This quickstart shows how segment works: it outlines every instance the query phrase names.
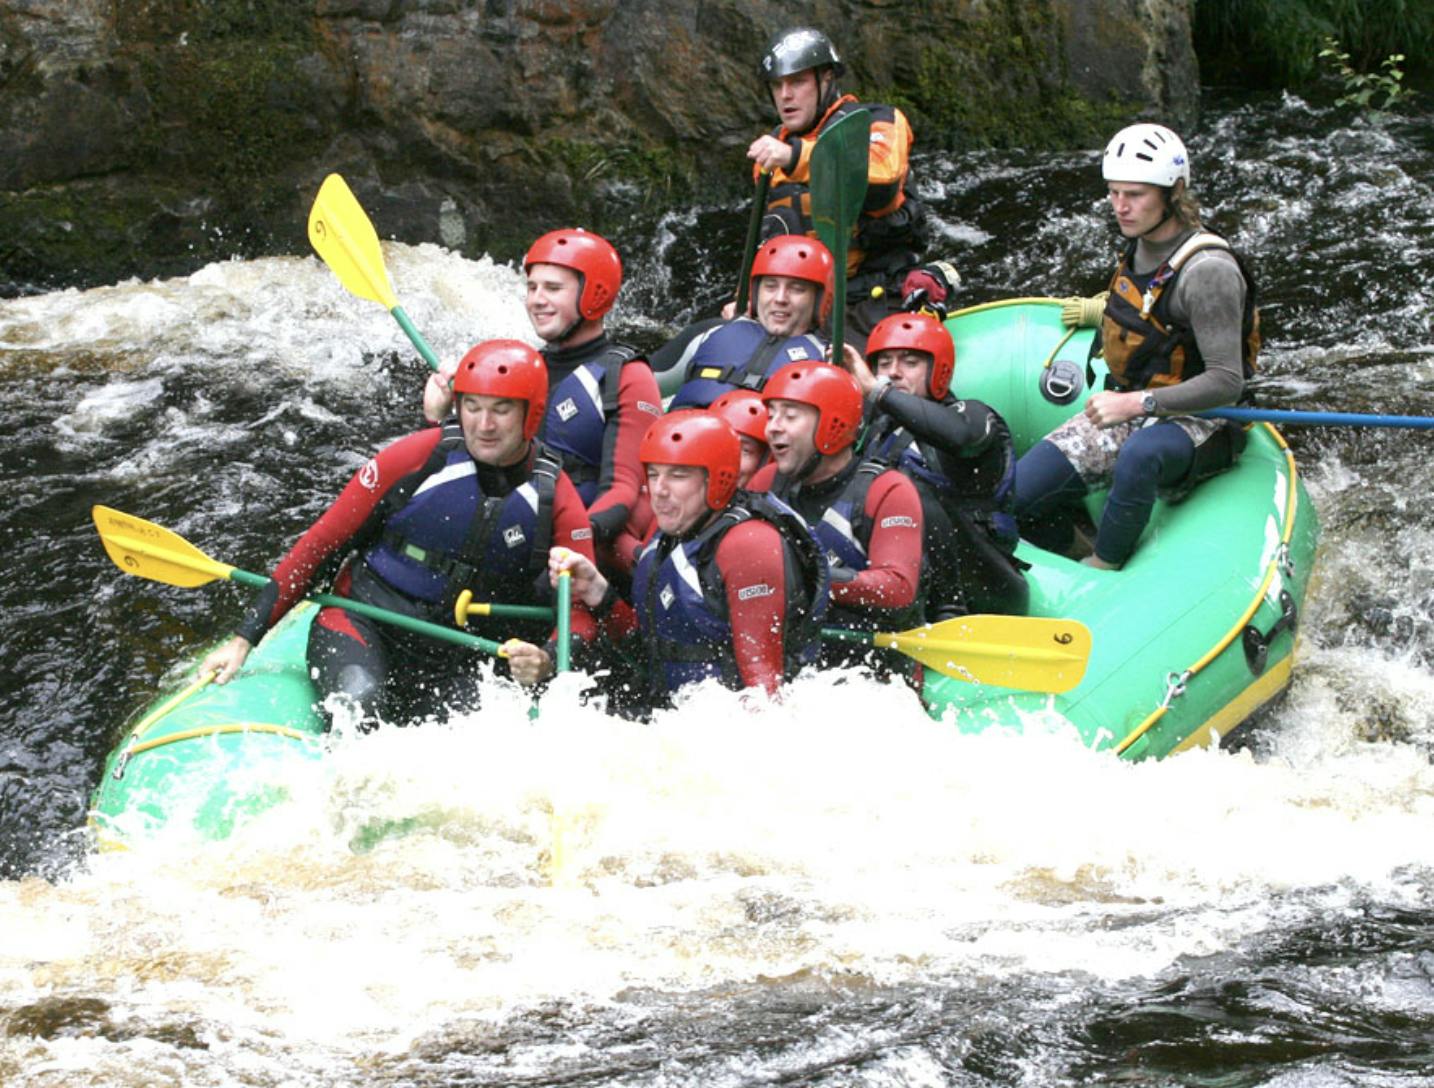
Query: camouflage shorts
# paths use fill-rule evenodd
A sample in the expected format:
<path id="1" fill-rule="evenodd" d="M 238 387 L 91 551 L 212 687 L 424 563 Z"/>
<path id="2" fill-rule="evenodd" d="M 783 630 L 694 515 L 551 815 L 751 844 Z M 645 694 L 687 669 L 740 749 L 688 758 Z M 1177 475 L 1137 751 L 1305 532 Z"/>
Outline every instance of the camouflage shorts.
<path id="1" fill-rule="evenodd" d="M 1046 437 L 1069 461 L 1089 489 L 1100 489 L 1110 486 L 1117 456 L 1126 442 L 1141 429 L 1148 426 L 1174 425 L 1183 430 L 1198 449 L 1220 429 L 1221 421 L 1191 416 L 1143 417 L 1105 428 L 1097 427 L 1083 412 L 1075 415 Z"/>

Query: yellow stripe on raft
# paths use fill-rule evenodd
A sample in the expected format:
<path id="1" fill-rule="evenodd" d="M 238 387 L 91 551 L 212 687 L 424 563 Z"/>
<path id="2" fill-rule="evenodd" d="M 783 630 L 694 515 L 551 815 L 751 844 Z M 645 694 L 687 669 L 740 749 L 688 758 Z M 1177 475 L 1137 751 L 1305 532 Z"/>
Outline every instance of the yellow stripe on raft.
<path id="1" fill-rule="evenodd" d="M 121 756 L 124 761 L 135 755 L 175 742 L 211 736 L 239 733 L 257 733 L 270 734 L 308 742 L 315 743 L 315 737 L 311 734 L 285 726 L 270 723 L 236 722 L 195 728 L 170 734 L 137 744 L 125 749 Z"/>
<path id="2" fill-rule="evenodd" d="M 1182 686 L 1207 666 L 1236 640 L 1264 602 L 1280 561 L 1292 536 L 1297 514 L 1298 472 L 1294 457 L 1282 435 L 1270 423 L 1262 423 L 1284 455 L 1288 473 L 1281 547 L 1268 563 L 1261 583 L 1249 606 L 1221 640 L 1178 677 Z M 1169 696 L 1166 701 L 1159 706 L 1116 746 L 1117 754 L 1123 754 L 1163 717 L 1169 707 Z M 1225 708 L 1239 704 L 1246 696 L 1242 693 Z M 1293 654 L 1283 660 L 1287 671 Z M 1210 720 L 1222 720 L 1225 709 Z M 1190 743 L 1188 738 L 1175 751 L 1181 750 Z"/>
<path id="3" fill-rule="evenodd" d="M 1197 747 L 1208 747 L 1216 743 L 1231 730 L 1249 717 L 1261 706 L 1277 695 L 1290 683 L 1293 670 L 1293 653 L 1281 660 L 1218 712 L 1195 730 L 1170 753 L 1174 754 Z"/>

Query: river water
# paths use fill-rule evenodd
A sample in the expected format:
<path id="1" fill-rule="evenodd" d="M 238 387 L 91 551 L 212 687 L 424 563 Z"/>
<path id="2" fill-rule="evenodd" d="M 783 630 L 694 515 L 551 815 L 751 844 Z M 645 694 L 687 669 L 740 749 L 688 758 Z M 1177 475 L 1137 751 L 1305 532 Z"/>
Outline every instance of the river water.
<path id="1" fill-rule="evenodd" d="M 1428 432 L 1314 429 L 1289 434 L 1326 529 L 1291 691 L 1238 748 L 1131 766 L 1054 736 L 953 736 L 906 695 L 862 681 L 799 683 L 783 706 L 751 710 L 710 689 L 647 726 L 601 715 L 559 685 L 531 723 L 517 694 L 496 687 L 484 715 L 338 738 L 291 801 L 221 845 L 165 839 L 140 852 L 93 855 L 83 829 L 87 797 L 125 721 L 182 659 L 223 634 L 244 599 L 231 584 L 185 591 L 124 577 L 105 559 L 88 517 L 97 501 L 161 522 L 233 565 L 266 571 L 376 446 L 417 426 L 422 368 L 383 309 L 348 296 L 295 236 L 296 256 L 212 265 L 189 277 L 0 300 L 5 496 L 0 531 L 0 1083 L 7 1085 L 1082 1085 L 1434 1085 L 1434 527 Z M 1209 220 L 1256 256 L 1269 341 L 1258 389 L 1266 406 L 1428 415 L 1434 401 L 1434 127 L 1431 115 L 1365 120 L 1280 97 L 1214 106 L 1190 145 Z M 1012 295 L 1090 293 L 1100 288 L 1114 242 L 1101 205 L 1096 154 L 931 155 L 920 161 L 947 252 L 965 272 L 964 304 Z M 741 237 L 742 208 L 676 212 L 618 235 L 630 269 L 618 323 L 646 345 L 722 298 Z M 385 248 L 398 296 L 444 358 L 488 336 L 528 335 L 514 269 L 427 246 Z M 373 841 L 366 828 L 403 820 L 410 833 Z"/>

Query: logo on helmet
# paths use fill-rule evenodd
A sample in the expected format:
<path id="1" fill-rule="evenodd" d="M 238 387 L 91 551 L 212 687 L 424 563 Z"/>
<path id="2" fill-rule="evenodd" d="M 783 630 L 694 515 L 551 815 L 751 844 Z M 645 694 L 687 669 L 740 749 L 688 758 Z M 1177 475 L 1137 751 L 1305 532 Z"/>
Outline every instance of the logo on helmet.
<path id="1" fill-rule="evenodd" d="M 791 53 L 798 52 L 810 46 L 818 44 L 821 39 L 819 34 L 812 30 L 802 30 L 788 35 L 773 48 L 772 54 L 777 57 L 783 57 Z"/>

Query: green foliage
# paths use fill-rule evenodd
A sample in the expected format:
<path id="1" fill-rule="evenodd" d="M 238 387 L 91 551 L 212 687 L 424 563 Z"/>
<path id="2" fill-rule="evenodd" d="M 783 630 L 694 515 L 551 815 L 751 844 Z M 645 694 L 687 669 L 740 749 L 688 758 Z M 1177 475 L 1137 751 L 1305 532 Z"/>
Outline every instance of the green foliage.
<path id="1" fill-rule="evenodd" d="M 1326 37 L 1318 57 L 1326 60 L 1346 92 L 1337 100 L 1337 105 L 1352 105 L 1361 109 L 1386 110 L 1410 96 L 1408 90 L 1402 83 L 1404 73 L 1401 66 L 1405 59 L 1403 54 L 1392 54 L 1384 59 L 1377 72 L 1361 72 L 1351 66 L 1349 54 L 1342 51 L 1334 37 Z M 1373 100 L 1378 94 L 1383 96 L 1382 102 L 1375 104 Z"/>
<path id="2" fill-rule="evenodd" d="M 1395 53 L 1418 59 L 1434 55 L 1434 4 L 1427 0 L 1199 0 L 1195 5 L 1193 32 L 1204 78 L 1260 86 L 1304 87 L 1315 81 L 1321 74 L 1321 51 L 1331 37 L 1344 44 L 1353 70 L 1368 70 Z"/>

